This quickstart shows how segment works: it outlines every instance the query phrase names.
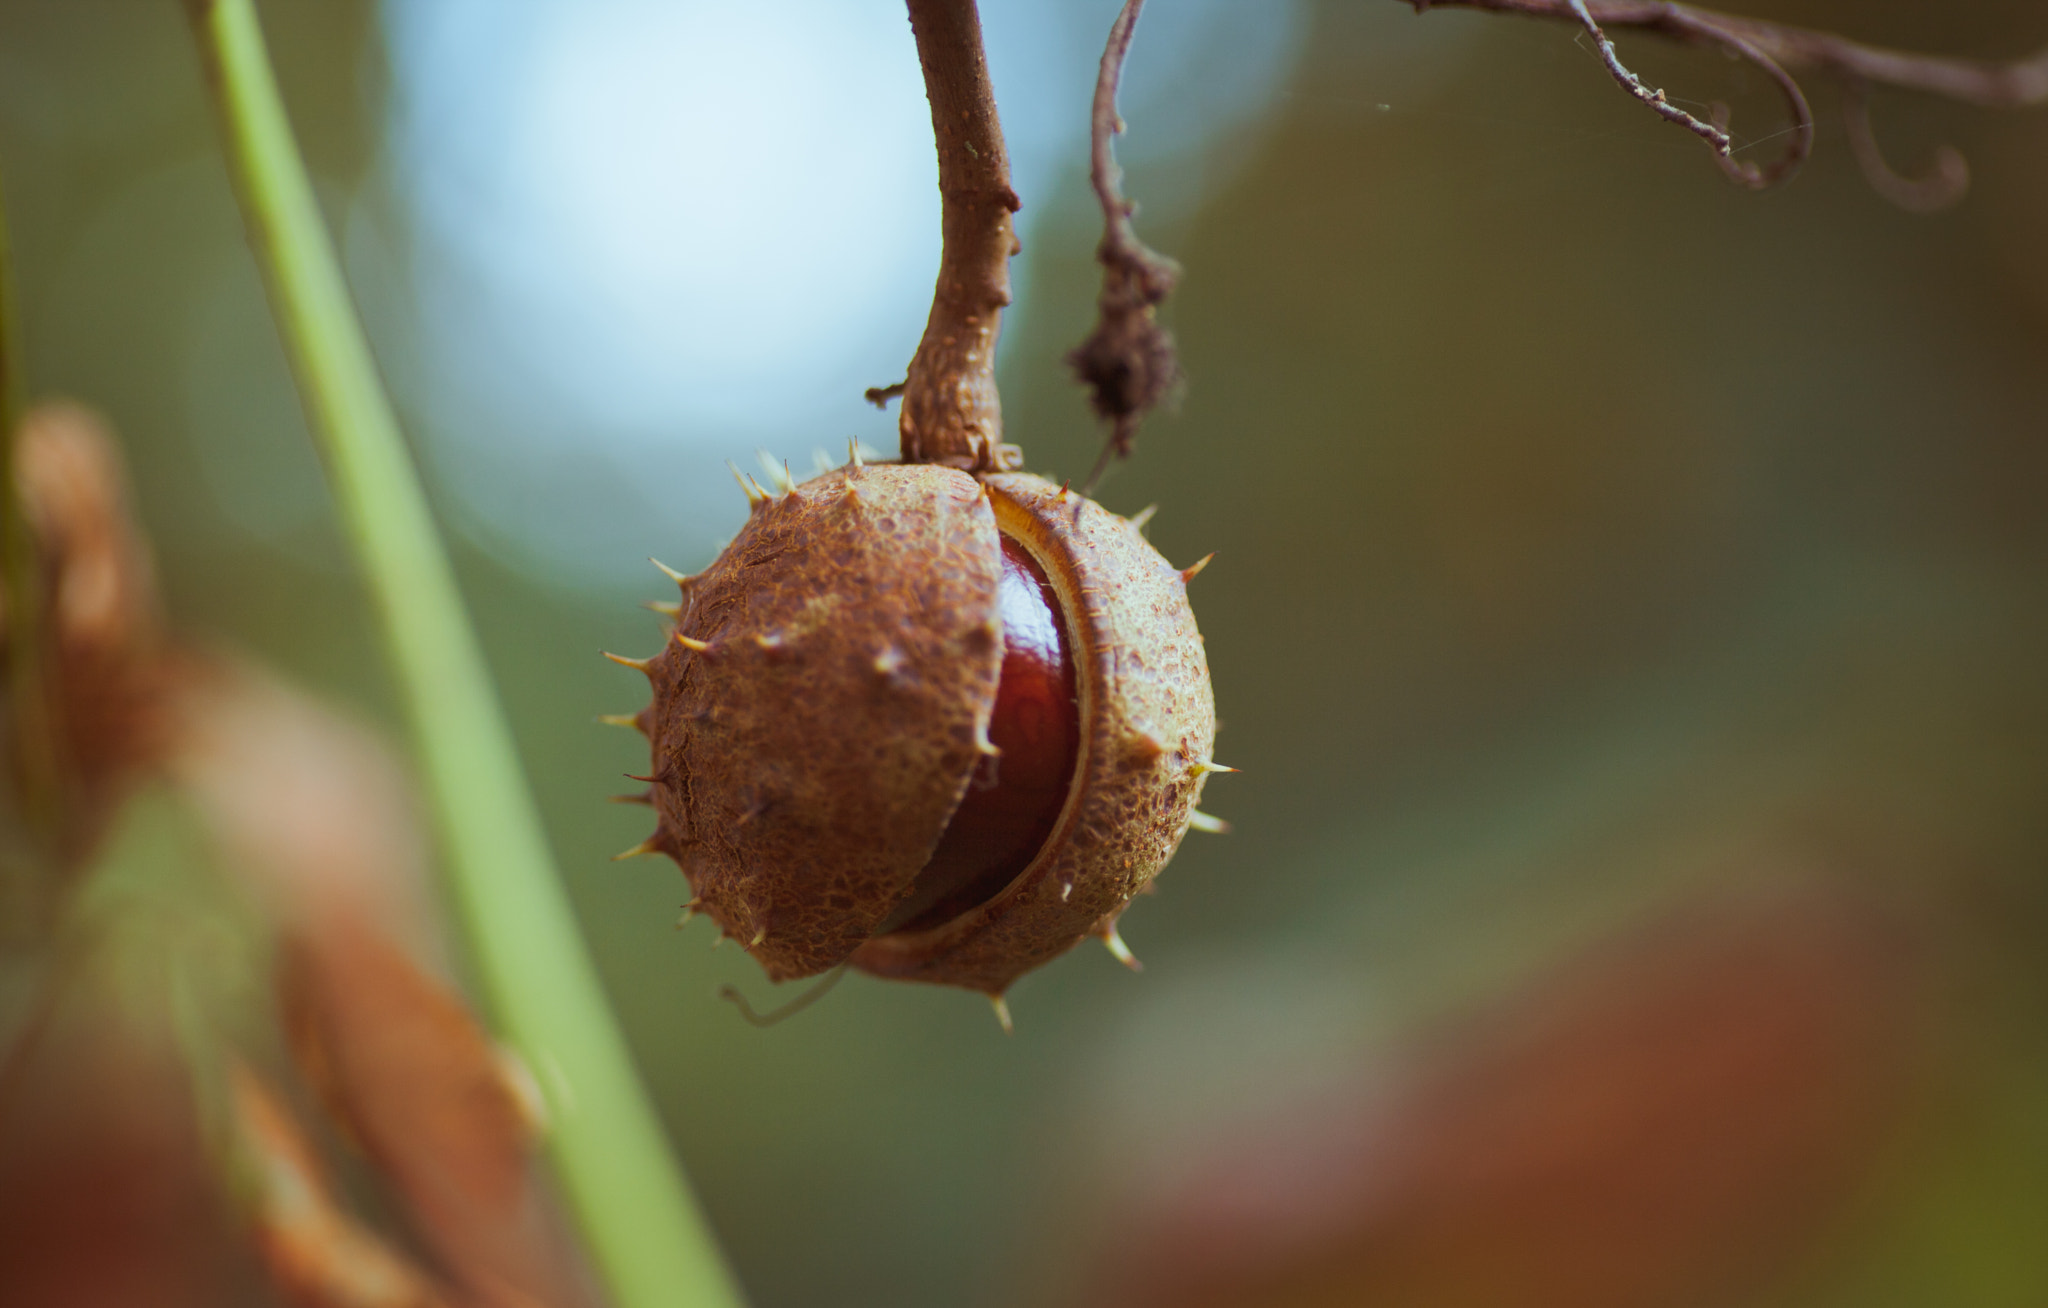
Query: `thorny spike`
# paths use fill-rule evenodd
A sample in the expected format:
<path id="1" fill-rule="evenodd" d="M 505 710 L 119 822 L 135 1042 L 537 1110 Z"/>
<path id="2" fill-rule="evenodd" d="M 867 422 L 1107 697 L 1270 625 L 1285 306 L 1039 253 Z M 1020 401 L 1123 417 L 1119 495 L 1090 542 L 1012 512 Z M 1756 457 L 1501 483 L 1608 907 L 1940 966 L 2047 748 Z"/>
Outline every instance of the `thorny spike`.
<path id="1" fill-rule="evenodd" d="M 670 579 L 680 587 L 687 589 L 695 580 L 694 576 L 683 573 L 650 556 L 649 561 Z"/>
<path id="2" fill-rule="evenodd" d="M 652 806 L 654 802 L 652 791 L 634 793 L 609 796 L 607 802 L 618 804 L 633 804 L 647 806 Z"/>
<path id="3" fill-rule="evenodd" d="M 647 601 L 643 607 L 672 619 L 680 618 L 683 607 L 682 602 Z"/>
<path id="4" fill-rule="evenodd" d="M 849 457 L 847 466 L 858 468 L 865 466 L 857 437 L 849 437 L 848 444 Z"/>
<path id="5" fill-rule="evenodd" d="M 673 633 L 671 639 L 676 643 L 693 652 L 702 653 L 711 649 L 711 643 L 687 636 L 678 631 Z"/>
<path id="6" fill-rule="evenodd" d="M 659 841 L 661 832 L 657 833 L 635 846 L 613 856 L 611 861 L 617 862 L 661 852 L 663 848 Z"/>
<path id="7" fill-rule="evenodd" d="M 1004 995 L 990 995 L 989 997 L 995 1016 L 1006 1035 L 1014 1035 L 1014 1029 L 1011 1015 Z"/>
<path id="8" fill-rule="evenodd" d="M 652 676 L 653 659 L 635 659 L 604 651 L 604 657 L 621 666 L 630 668 Z"/>
<path id="9" fill-rule="evenodd" d="M 726 464 L 749 502 L 750 511 L 768 500 L 766 494 L 732 463 L 729 459 Z"/>
<path id="10" fill-rule="evenodd" d="M 682 911 L 675 925 L 675 929 L 680 930 L 690 922 L 700 911 L 701 899 L 694 899 L 682 906 Z"/>
<path id="11" fill-rule="evenodd" d="M 786 494 L 795 489 L 795 482 L 789 471 L 786 461 L 777 461 L 766 450 L 757 450 L 757 457 L 771 485 L 775 486 L 781 493 Z"/>
<path id="12" fill-rule="evenodd" d="M 750 953 L 764 943 L 768 936 L 768 928 L 763 926 L 756 933 L 747 948 Z"/>
<path id="13" fill-rule="evenodd" d="M 597 716 L 596 721 L 605 725 L 629 728 L 636 730 L 641 730 L 638 714 L 602 714 Z"/>
<path id="14" fill-rule="evenodd" d="M 1190 582 L 1205 569 L 1217 554 L 1213 552 L 1205 556 L 1189 567 L 1180 571 L 1180 575 L 1184 584 Z"/>
<path id="15" fill-rule="evenodd" d="M 1191 766 L 1196 775 L 1200 776 L 1215 773 L 1237 773 L 1238 769 L 1215 762 L 1211 759 L 1197 759 Z"/>
<path id="16" fill-rule="evenodd" d="M 1157 503 L 1149 504 L 1127 520 L 1135 529 L 1142 534 L 1156 513 L 1159 507 Z"/>
<path id="17" fill-rule="evenodd" d="M 1069 497 L 1069 491 L 1071 484 L 1071 478 L 1069 478 L 1061 484 L 1057 498 L 1059 502 L 1065 503 Z"/>
<path id="18" fill-rule="evenodd" d="M 1111 955 L 1120 963 L 1133 972 L 1140 972 L 1144 969 L 1142 964 L 1131 951 L 1113 925 L 1102 937 L 1105 945 Z"/>
<path id="19" fill-rule="evenodd" d="M 1230 824 L 1224 820 L 1198 810 L 1192 810 L 1189 815 L 1189 826 L 1193 829 L 1213 834 L 1224 834 L 1229 832 Z"/>

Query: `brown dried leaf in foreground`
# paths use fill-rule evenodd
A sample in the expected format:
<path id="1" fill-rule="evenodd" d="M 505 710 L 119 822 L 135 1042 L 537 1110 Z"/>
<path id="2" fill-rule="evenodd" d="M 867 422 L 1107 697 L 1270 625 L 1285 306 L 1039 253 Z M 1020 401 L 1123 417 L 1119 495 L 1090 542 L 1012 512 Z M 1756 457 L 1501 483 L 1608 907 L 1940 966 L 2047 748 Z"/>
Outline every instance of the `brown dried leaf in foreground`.
<path id="1" fill-rule="evenodd" d="M 523 1203 L 528 1191 L 529 1112 L 510 1086 L 495 1048 L 454 994 L 410 960 L 359 913 L 338 902 L 322 922 L 290 930 L 280 942 L 278 988 L 288 1035 L 299 1066 L 341 1126 L 430 1222 L 436 1211 L 454 1205 L 498 1212 Z"/>
<path id="2" fill-rule="evenodd" d="M 1096 1301 L 1133 1308 L 1486 1305 L 1490 1308 L 1627 1308 L 1737 1296 L 1789 1268 L 1855 1190 L 1903 1099 L 1912 1042 L 1913 986 L 1894 931 L 1852 901 L 1820 895 L 1715 909 L 1677 918 L 1587 959 L 1456 1038 L 1399 1092 L 1350 1084 L 1206 1134 L 1208 1157 L 1125 1224 Z"/>
<path id="3" fill-rule="evenodd" d="M 97 664 L 137 665 L 153 658 L 163 643 L 150 554 L 133 523 L 124 463 L 105 423 L 92 411 L 71 403 L 53 402 L 34 408 L 24 417 L 15 448 L 16 473 L 28 518 L 53 572 L 49 598 L 55 632 L 66 656 Z"/>
<path id="4" fill-rule="evenodd" d="M 25 415 L 15 446 L 15 469 L 25 512 L 42 555 L 48 612 L 44 630 L 56 679 L 55 731 L 77 793 L 71 806 L 78 829 L 66 833 L 66 853 L 75 858 L 87 848 L 129 777 L 156 759 L 165 728 L 157 711 L 164 636 L 149 552 L 131 516 L 126 472 L 117 445 L 101 418 L 79 405 L 59 402 L 41 405 Z"/>
<path id="5" fill-rule="evenodd" d="M 412 782 L 377 736 L 250 665 L 215 658 L 184 660 L 169 690 L 167 712 L 175 729 L 167 769 L 205 818 L 232 869 L 250 886 L 273 918 L 315 926 L 332 901 L 347 900 L 420 961 L 435 962 L 439 933 L 426 884 L 429 854 L 410 798 Z"/>
<path id="6" fill-rule="evenodd" d="M 231 862 L 266 904 L 278 931 L 278 1003 L 299 1068 L 334 1118 L 380 1173 L 461 1299 L 484 1304 L 581 1303 L 592 1298 L 539 1179 L 532 1148 L 537 1100 L 450 985 L 428 966 L 433 934 L 420 883 L 427 860 L 400 768 L 369 734 L 252 670 L 218 661 L 188 664 L 176 688 L 177 743 L 170 770 L 205 815 Z"/>
<path id="7" fill-rule="evenodd" d="M 287 933 L 280 948 L 279 994 L 292 1047 L 301 1068 L 339 1122 L 383 1176 L 450 1277 L 479 1303 L 568 1303 L 588 1301 L 569 1245 L 544 1197 L 531 1153 L 536 1100 L 452 991 L 413 962 L 365 917 L 337 900 L 321 917 Z"/>
<path id="8" fill-rule="evenodd" d="M 275 1282 L 293 1304 L 306 1308 L 445 1308 L 447 1301 L 424 1275 L 337 1207 L 323 1168 L 284 1104 L 254 1072 L 238 1064 L 229 1071 L 236 1148 L 249 1182 L 249 1201 L 259 1251 Z"/>

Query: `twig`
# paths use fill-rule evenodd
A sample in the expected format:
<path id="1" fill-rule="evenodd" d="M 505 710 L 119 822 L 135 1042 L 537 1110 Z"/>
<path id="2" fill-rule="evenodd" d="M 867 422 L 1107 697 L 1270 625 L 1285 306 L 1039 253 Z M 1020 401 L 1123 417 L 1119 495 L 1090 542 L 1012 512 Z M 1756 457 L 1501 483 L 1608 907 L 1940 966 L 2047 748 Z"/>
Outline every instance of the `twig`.
<path id="1" fill-rule="evenodd" d="M 1002 422 L 993 364 L 1002 311 L 1011 301 L 1008 261 L 1018 248 L 1010 217 L 1020 205 L 1010 183 L 1008 165 L 974 0 L 907 0 L 932 115 L 942 202 L 942 256 L 928 323 L 902 387 L 899 420 L 903 460 L 915 463 L 940 463 L 979 472 L 1021 466 L 1021 454 L 1002 443 Z"/>
<path id="2" fill-rule="evenodd" d="M 1811 152 L 1814 129 L 1813 113 L 1793 73 L 1808 70 L 1831 74 L 1848 83 L 1851 145 L 1875 188 L 1898 204 L 1923 209 L 1955 201 L 1967 186 L 1967 169 L 1952 149 L 1941 152 L 1931 178 L 1917 181 L 1900 177 L 1885 164 L 1871 136 L 1862 97 L 1869 85 L 1884 85 L 1928 93 L 1984 107 L 2022 108 L 2048 103 L 2048 48 L 2022 60 L 2005 63 L 1896 51 L 1867 45 L 1830 33 L 1721 13 L 1667 0 L 1402 0 L 1420 13 L 1432 8 L 1465 8 L 1576 22 L 1597 37 L 1607 69 L 1622 85 L 1666 119 L 1687 127 L 1709 144 L 1732 179 L 1752 187 L 1769 186 L 1793 173 Z M 1673 107 L 1620 64 L 1601 27 L 1630 26 L 1694 45 L 1718 45 L 1767 73 L 1785 96 L 1794 124 L 1786 147 L 1772 164 L 1759 166 L 1734 160 L 1721 114 L 1709 125 Z"/>
<path id="3" fill-rule="evenodd" d="M 1810 153 L 1812 134 L 1811 110 L 1795 81 L 1765 55 L 1751 48 L 1741 52 L 1768 72 L 1787 98 L 1796 124 L 1791 150 L 1768 169 L 1734 158 L 1731 136 L 1725 128 L 1725 113 L 1716 113 L 1716 121 L 1709 123 L 1670 103 L 1662 89 L 1651 91 L 1638 76 L 1622 64 L 1612 42 L 1587 7 L 1586 0 L 1567 0 L 1573 13 L 1596 42 L 1604 65 L 1617 83 L 1667 121 L 1683 126 L 1708 143 L 1731 179 L 1757 189 L 1771 185 Z"/>
<path id="4" fill-rule="evenodd" d="M 1183 378 L 1171 335 L 1157 324 L 1155 309 L 1176 286 L 1181 270 L 1176 263 L 1145 246 L 1136 236 L 1131 220 L 1136 206 L 1121 193 L 1121 170 L 1114 158 L 1113 138 L 1124 129 L 1116 104 L 1122 70 L 1144 0 L 1127 0 L 1113 24 L 1100 62 L 1091 111 L 1091 181 L 1104 215 L 1104 232 L 1096 253 L 1104 271 L 1095 330 L 1067 359 L 1091 394 L 1091 404 L 1097 414 L 1111 424 L 1111 432 L 1081 492 L 1090 496 L 1112 458 L 1129 457 L 1138 425 L 1153 408 L 1174 391 Z"/>
<path id="5" fill-rule="evenodd" d="M 848 971 L 849 964 L 842 963 L 790 1001 L 765 1013 L 758 1012 L 736 986 L 729 984 L 722 985 L 718 991 L 720 998 L 735 1004 L 744 1021 L 758 1028 L 772 1027 L 803 1011 L 820 1000 L 835 987 Z"/>

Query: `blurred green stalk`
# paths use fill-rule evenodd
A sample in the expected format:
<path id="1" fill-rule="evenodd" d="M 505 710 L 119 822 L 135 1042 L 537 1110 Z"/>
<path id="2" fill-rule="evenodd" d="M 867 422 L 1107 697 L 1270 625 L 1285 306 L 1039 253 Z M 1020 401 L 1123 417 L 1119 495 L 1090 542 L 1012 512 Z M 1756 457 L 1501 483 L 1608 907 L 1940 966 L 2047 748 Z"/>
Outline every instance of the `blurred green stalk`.
<path id="1" fill-rule="evenodd" d="M 431 795 L 454 904 L 485 996 L 503 1034 L 533 1066 L 552 1101 L 551 1154 L 589 1250 L 620 1308 L 722 1308 L 740 1303 L 739 1294 L 636 1077 L 562 890 L 478 641 L 470 625 L 419 479 L 379 380 L 287 121 L 251 0 L 187 0 L 250 236 L 344 522 L 370 586 Z"/>

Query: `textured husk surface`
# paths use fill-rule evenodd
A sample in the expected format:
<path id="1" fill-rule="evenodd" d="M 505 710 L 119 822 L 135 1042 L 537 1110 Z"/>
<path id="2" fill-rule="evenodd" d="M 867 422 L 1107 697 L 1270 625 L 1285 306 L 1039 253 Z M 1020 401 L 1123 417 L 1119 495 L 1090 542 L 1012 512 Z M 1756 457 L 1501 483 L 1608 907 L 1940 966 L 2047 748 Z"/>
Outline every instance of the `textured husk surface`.
<path id="1" fill-rule="evenodd" d="M 1033 475 L 1017 473 L 986 476 L 998 525 L 1034 554 L 1062 602 L 1081 694 L 1082 742 L 1074 788 L 1046 847 L 1009 887 L 989 903 L 928 931 L 877 936 L 852 955 L 853 965 L 876 975 L 954 985 L 1000 996 L 1017 977 L 1059 955 L 1089 935 L 1107 935 L 1132 897 L 1144 889 L 1176 851 L 1199 797 L 1215 733 L 1214 703 L 1203 644 L 1188 603 L 1186 581 L 1127 520 Z"/>
<path id="2" fill-rule="evenodd" d="M 756 506 L 742 532 L 707 570 L 687 585 L 676 633 L 710 645 L 700 653 L 673 639 L 649 669 L 656 694 L 642 722 L 655 746 L 652 794 L 660 819 L 654 843 L 681 863 L 704 910 L 779 980 L 816 974 L 846 959 L 906 895 L 959 803 L 986 735 L 1000 676 L 999 543 L 991 506 L 980 485 L 961 472 L 929 465 L 839 468 Z"/>

